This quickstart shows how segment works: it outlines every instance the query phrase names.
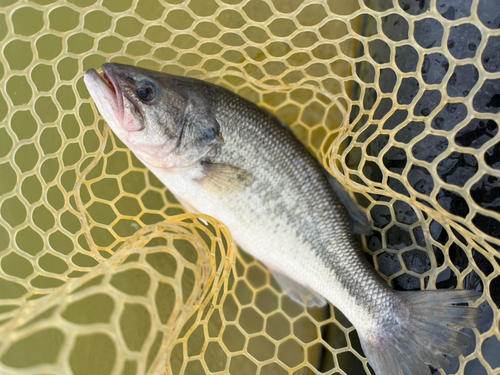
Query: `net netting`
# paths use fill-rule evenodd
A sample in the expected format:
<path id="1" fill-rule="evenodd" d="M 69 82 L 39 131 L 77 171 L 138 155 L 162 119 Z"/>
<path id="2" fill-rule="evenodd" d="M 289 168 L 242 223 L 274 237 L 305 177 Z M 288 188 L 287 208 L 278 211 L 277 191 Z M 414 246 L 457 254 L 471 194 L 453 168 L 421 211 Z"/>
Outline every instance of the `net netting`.
<path id="1" fill-rule="evenodd" d="M 308 309 L 286 296 L 263 265 L 236 248 L 226 227 L 211 218 L 188 214 L 160 182 L 111 133 L 94 108 L 82 79 L 84 72 L 108 61 L 126 63 L 179 75 L 192 76 L 222 85 L 277 115 L 351 193 L 374 221 L 374 235 L 360 238 L 367 255 L 379 273 L 397 289 L 471 288 L 484 292 L 479 302 L 484 316 L 479 328 L 465 330 L 476 338 L 475 345 L 439 374 L 500 374 L 499 342 L 500 272 L 500 136 L 498 129 L 500 106 L 500 3 L 496 0 L 381 0 L 377 1 L 247 0 L 0 0 L 0 314 L 0 374 L 262 374 L 370 374 L 354 328 L 336 308 Z"/>

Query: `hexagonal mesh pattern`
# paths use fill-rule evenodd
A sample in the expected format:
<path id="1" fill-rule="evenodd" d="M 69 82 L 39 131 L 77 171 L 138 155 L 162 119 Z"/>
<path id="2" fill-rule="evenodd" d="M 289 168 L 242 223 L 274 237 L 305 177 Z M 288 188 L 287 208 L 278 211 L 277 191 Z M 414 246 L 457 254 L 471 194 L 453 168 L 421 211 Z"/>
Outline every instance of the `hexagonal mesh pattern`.
<path id="1" fill-rule="evenodd" d="M 484 291 L 479 303 L 485 316 L 479 328 L 466 331 L 476 336 L 476 345 L 439 374 L 499 374 L 500 247 L 500 135 L 498 131 L 500 100 L 500 8 L 496 0 L 429 1 L 195 0 L 31 0 L 4 0 L 0 9 L 0 341 L 0 374 L 132 374 L 155 373 L 182 374 L 355 374 L 370 373 L 355 331 L 337 309 L 306 309 L 284 295 L 267 270 L 253 258 L 236 251 L 228 230 L 214 219 L 185 215 L 179 203 L 151 173 L 113 136 L 95 111 L 82 80 L 84 72 L 107 61 L 127 63 L 175 74 L 193 76 L 222 85 L 275 113 L 349 190 L 374 220 L 374 235 L 360 239 L 375 268 L 397 289 L 469 288 Z"/>

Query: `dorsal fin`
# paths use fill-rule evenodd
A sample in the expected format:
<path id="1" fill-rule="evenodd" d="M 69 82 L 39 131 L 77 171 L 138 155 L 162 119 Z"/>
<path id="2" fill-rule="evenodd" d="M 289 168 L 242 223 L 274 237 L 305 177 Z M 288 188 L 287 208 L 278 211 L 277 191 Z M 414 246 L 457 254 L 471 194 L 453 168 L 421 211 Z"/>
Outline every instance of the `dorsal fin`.
<path id="1" fill-rule="evenodd" d="M 365 212 L 363 212 L 357 202 L 353 200 L 349 194 L 337 180 L 324 168 L 323 168 L 326 176 L 335 194 L 346 209 L 351 219 L 353 233 L 357 234 L 361 234 L 368 235 L 372 234 L 372 223 L 368 218 Z"/>

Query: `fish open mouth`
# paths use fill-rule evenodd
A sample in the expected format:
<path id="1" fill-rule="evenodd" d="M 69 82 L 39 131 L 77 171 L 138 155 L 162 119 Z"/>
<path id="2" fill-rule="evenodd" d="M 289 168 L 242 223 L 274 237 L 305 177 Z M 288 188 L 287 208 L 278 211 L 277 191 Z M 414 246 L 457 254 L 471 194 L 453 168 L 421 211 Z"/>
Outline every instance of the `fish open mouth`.
<path id="1" fill-rule="evenodd" d="M 103 75 L 101 78 L 104 84 L 106 84 L 110 90 L 115 96 L 118 109 L 118 118 L 120 122 L 123 122 L 124 108 L 123 98 L 122 91 L 113 73 L 110 69 L 103 66 Z"/>
<path id="2" fill-rule="evenodd" d="M 114 93 L 116 97 L 116 103 L 117 101 L 119 119 L 123 127 L 129 131 L 134 131 L 141 130 L 144 117 L 144 113 L 134 97 L 129 94 L 128 90 L 122 90 L 116 79 L 117 72 L 115 72 L 112 64 L 105 64 L 102 66 L 103 74 L 103 80 Z M 131 109 L 134 113 L 133 118 L 137 121 L 130 121 L 130 118 L 125 118 L 124 115 L 126 104 L 129 111 Z M 139 129 L 135 123 L 141 123 L 141 127 Z M 123 102 L 126 100 L 132 104 L 132 106 L 127 105 L 128 103 Z M 128 79 L 126 73 L 123 78 Z"/>
<path id="3" fill-rule="evenodd" d="M 112 91 L 116 94 L 116 90 L 109 77 L 106 72 L 103 72 L 103 81 L 110 89 Z"/>
<path id="4" fill-rule="evenodd" d="M 129 89 L 126 75 L 115 69 L 114 64 L 104 64 L 102 67 L 103 75 L 98 74 L 94 69 L 89 69 L 84 77 L 84 81 L 101 114 L 109 124 L 114 124 L 115 128 L 130 132 L 142 130 L 144 127 L 144 115 L 140 106 L 132 96 L 128 93 Z M 124 87 L 120 84 L 123 80 Z"/>

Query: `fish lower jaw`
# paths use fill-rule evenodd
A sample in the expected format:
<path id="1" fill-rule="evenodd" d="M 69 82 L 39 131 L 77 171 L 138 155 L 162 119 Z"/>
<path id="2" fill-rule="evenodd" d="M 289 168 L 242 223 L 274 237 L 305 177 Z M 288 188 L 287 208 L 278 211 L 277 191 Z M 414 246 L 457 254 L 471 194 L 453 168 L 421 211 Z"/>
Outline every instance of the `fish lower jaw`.
<path id="1" fill-rule="evenodd" d="M 118 136 L 121 132 L 121 122 L 119 105 L 115 91 L 111 89 L 110 85 L 106 82 L 103 79 L 94 69 L 87 71 L 84 77 L 84 81 L 87 88 L 101 114 L 105 120 L 112 129 Z"/>

